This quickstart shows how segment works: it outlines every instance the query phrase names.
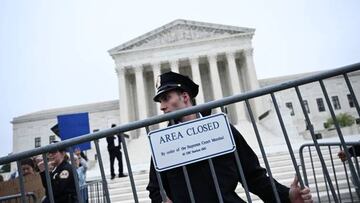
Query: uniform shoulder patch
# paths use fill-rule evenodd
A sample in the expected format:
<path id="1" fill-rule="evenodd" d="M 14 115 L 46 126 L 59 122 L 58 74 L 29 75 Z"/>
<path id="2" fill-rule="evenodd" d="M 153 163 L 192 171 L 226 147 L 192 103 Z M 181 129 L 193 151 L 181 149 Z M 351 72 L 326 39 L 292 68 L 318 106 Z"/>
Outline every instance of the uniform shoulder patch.
<path id="1" fill-rule="evenodd" d="M 61 172 L 59 176 L 61 179 L 67 179 L 69 176 L 69 171 L 68 170 L 65 170 L 61 171 Z"/>

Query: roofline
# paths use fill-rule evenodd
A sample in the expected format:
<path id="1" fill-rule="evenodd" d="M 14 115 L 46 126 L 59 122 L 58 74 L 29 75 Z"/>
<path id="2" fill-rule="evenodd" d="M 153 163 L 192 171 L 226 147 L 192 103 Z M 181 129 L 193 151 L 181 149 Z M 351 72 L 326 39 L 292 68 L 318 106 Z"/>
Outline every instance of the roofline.
<path id="1" fill-rule="evenodd" d="M 12 118 L 14 119 L 9 123 L 15 124 L 33 121 L 36 121 L 50 119 L 54 119 L 59 115 L 77 113 L 87 112 L 90 113 L 100 112 L 105 110 L 109 111 L 110 110 L 115 110 L 119 109 L 119 100 L 117 99 L 118 100 L 113 100 L 93 103 L 78 105 L 63 107 L 44 110 L 39 111 Z"/>
<path id="2" fill-rule="evenodd" d="M 110 55 L 118 53 L 119 51 L 120 50 L 140 41 L 145 39 L 162 31 L 171 27 L 182 24 L 185 25 L 191 25 L 198 26 L 211 27 L 220 29 L 224 29 L 237 31 L 247 33 L 254 33 L 256 29 L 252 28 L 241 27 L 226 25 L 218 24 L 203 22 L 180 19 L 177 19 L 167 24 L 153 30 L 133 39 L 126 42 L 107 51 Z"/>

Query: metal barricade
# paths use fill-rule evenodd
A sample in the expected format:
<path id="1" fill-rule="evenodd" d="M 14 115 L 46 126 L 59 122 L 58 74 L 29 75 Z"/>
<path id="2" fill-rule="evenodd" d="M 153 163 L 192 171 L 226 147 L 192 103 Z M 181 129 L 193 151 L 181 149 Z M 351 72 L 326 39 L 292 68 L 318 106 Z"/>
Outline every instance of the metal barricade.
<path id="1" fill-rule="evenodd" d="M 346 142 L 347 150 L 350 149 L 352 155 L 356 155 L 352 157 L 352 163 L 348 161 L 342 162 L 338 156 L 339 152 L 344 149 L 340 142 L 329 142 L 327 143 L 319 143 L 319 146 L 326 161 L 326 168 L 329 172 L 331 178 L 335 184 L 336 192 L 339 202 L 359 202 L 360 193 L 359 192 L 360 185 L 355 180 L 359 177 L 360 171 L 358 158 L 355 152 L 355 146 L 360 146 L 360 142 Z M 314 149 L 314 144 L 305 144 L 300 147 L 299 153 L 304 180 L 305 184 L 310 186 L 313 190 L 314 199 L 318 202 L 335 202 L 330 193 L 328 182 L 324 177 L 323 168 L 319 167 L 319 158 Z M 355 171 L 350 170 L 350 164 L 354 164 Z"/>
<path id="2" fill-rule="evenodd" d="M 11 195 L 0 197 L 0 203 L 18 203 L 22 202 L 22 195 L 20 192 L 19 194 Z M 26 192 L 25 195 L 26 202 L 31 203 L 37 203 L 37 199 L 35 194 L 32 192 Z"/>
<path id="3" fill-rule="evenodd" d="M 94 180 L 92 181 L 87 181 L 86 184 L 80 187 L 80 191 L 82 199 L 83 202 L 96 203 L 101 203 L 106 202 L 105 193 L 104 193 L 102 180 Z"/>
<path id="4" fill-rule="evenodd" d="M 350 81 L 347 74 L 351 72 L 360 70 L 360 63 L 328 71 L 326 71 L 306 77 L 290 81 L 235 95 L 184 109 L 145 119 L 122 124 L 116 127 L 92 133 L 53 144 L 34 149 L 21 152 L 0 158 L 0 165 L 15 161 L 17 161 L 19 169 L 19 160 L 41 154 L 43 155 L 45 162 L 47 153 L 55 150 L 68 148 L 85 142 L 94 141 L 97 153 L 99 166 L 102 180 L 101 183 L 104 202 L 110 202 L 110 198 L 101 157 L 101 151 L 98 143 L 99 139 L 119 133 L 121 134 L 130 131 L 144 128 L 149 130 L 149 126 L 157 124 L 166 121 L 170 121 L 180 117 L 205 111 L 216 108 L 222 108 L 227 105 L 233 104 L 239 102 L 244 102 L 248 112 L 267 172 L 272 189 L 276 202 L 280 202 L 279 195 L 274 183 L 270 166 L 257 125 L 257 119 L 253 113 L 252 109 L 251 100 L 263 96 L 271 96 L 272 101 L 279 121 L 279 127 L 281 127 L 294 170 L 302 188 L 307 184 L 303 179 L 293 152 L 292 146 L 278 106 L 275 93 L 279 91 L 291 89 L 295 89 L 302 110 L 313 141 L 316 152 L 324 175 L 324 179 L 327 183 L 327 188 L 334 202 L 339 202 L 339 197 L 337 194 L 325 160 L 307 112 L 305 106 L 299 87 L 309 83 L 318 82 L 321 87 L 336 128 L 340 141 L 341 146 L 345 149 L 346 145 L 341 130 L 337 121 L 324 84 L 323 80 L 331 77 L 343 75 L 360 118 L 360 108 Z M 136 190 L 134 178 L 132 173 L 131 166 L 126 147 L 126 142 L 122 142 L 134 199 L 134 202 L 139 203 Z M 243 167 L 237 153 L 235 152 L 236 165 L 244 188 L 248 202 L 252 201 L 249 194 L 248 184 L 245 177 Z M 223 202 L 221 195 L 221 189 L 218 184 L 215 172 L 212 168 L 213 163 L 210 158 L 208 162 L 211 169 L 213 181 L 218 196 L 219 202 Z M 188 177 L 187 166 L 182 167 L 190 198 L 194 203 L 194 194 L 192 194 L 191 181 Z M 51 181 L 49 175 L 49 169 L 45 166 L 46 174 L 46 179 L 50 202 L 54 202 L 51 187 Z M 23 181 L 23 175 L 20 169 L 19 174 L 19 179 L 22 198 L 22 202 L 26 202 Z M 353 175 L 356 171 L 352 160 L 349 158 L 349 169 Z M 83 202 L 81 195 L 81 189 L 78 187 L 76 191 L 79 202 Z M 158 178 L 162 196 L 165 198 L 166 193 L 162 187 L 161 178 Z M 353 177 L 355 185 L 359 185 L 359 178 Z M 74 166 L 73 154 L 70 153 L 71 160 Z M 93 193 L 88 191 L 90 200 Z M 74 173 L 74 179 L 77 180 L 77 173 Z M 98 200 L 102 199 L 99 193 L 94 192 L 99 195 Z M 349 153 L 346 150 L 346 156 L 350 157 Z M 97 183 L 95 187 L 101 187 Z M 159 172 L 156 177 L 160 177 Z"/>

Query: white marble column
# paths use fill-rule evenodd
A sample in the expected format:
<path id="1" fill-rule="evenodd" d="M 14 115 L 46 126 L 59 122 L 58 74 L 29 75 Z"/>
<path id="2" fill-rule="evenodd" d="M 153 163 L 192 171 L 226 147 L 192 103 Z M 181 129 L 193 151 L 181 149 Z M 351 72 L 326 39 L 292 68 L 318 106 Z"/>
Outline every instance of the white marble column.
<path id="1" fill-rule="evenodd" d="M 214 98 L 215 100 L 223 98 L 223 91 L 222 93 L 220 78 L 218 69 L 217 64 L 217 56 L 215 55 L 209 55 L 208 57 L 210 74 L 212 87 L 213 87 L 213 92 Z"/>
<path id="2" fill-rule="evenodd" d="M 204 102 L 203 86 L 202 84 L 199 66 L 199 60 L 196 56 L 196 58 L 192 58 L 190 59 L 191 69 L 192 73 L 193 81 L 199 85 L 199 91 L 197 96 L 196 99 L 197 104 L 205 103 Z"/>
<path id="3" fill-rule="evenodd" d="M 229 52 L 231 53 L 226 53 L 226 56 L 228 64 L 230 80 L 230 84 L 232 89 L 232 94 L 240 94 L 242 89 L 240 80 L 236 65 L 235 58 L 235 53 L 233 52 Z M 238 120 L 238 124 L 241 120 L 246 120 L 245 111 L 245 103 L 243 102 L 239 102 L 235 104 L 235 109 Z"/>
<path id="4" fill-rule="evenodd" d="M 256 73 L 253 58 L 253 49 L 247 49 L 242 51 L 245 57 L 245 60 L 246 76 L 248 79 L 250 90 L 255 90 L 259 88 L 259 84 Z"/>
<path id="5" fill-rule="evenodd" d="M 156 93 L 156 89 L 157 91 L 156 85 L 159 75 L 160 77 L 161 71 L 161 63 L 154 63 L 156 64 L 152 64 L 154 78 L 155 90 L 155 95 Z M 156 102 L 156 113 L 157 115 L 161 115 L 162 113 L 160 109 L 160 103 L 158 102 Z M 167 126 L 167 122 L 163 122 L 159 123 L 159 128 L 165 128 Z"/>
<path id="6" fill-rule="evenodd" d="M 117 67 L 116 70 L 118 76 L 119 86 L 119 101 L 120 119 L 120 123 L 123 124 L 129 122 L 129 118 L 128 99 L 127 93 L 126 78 L 126 73 L 124 67 Z"/>
<path id="7" fill-rule="evenodd" d="M 141 120 L 146 118 L 147 117 L 147 113 L 146 108 L 147 108 L 146 104 L 147 103 L 142 101 L 146 101 L 145 92 L 144 80 L 143 75 L 143 67 L 140 65 L 139 65 L 135 67 L 136 89 L 137 91 L 137 102 L 139 118 L 137 119 Z"/>
<path id="8" fill-rule="evenodd" d="M 248 84 L 249 90 L 254 90 L 259 89 L 260 86 L 257 77 L 254 64 L 253 57 L 253 49 L 251 48 L 249 49 L 243 50 L 243 54 L 245 59 L 245 72 L 247 80 L 246 80 Z M 262 98 L 260 97 L 258 98 L 256 98 L 252 103 L 253 112 L 255 113 L 257 118 L 265 111 L 263 107 L 264 107 Z"/>
<path id="9" fill-rule="evenodd" d="M 155 93 L 156 95 L 157 90 L 156 85 L 159 77 L 161 73 L 161 64 L 159 63 L 155 63 L 157 64 L 152 64 L 153 73 L 154 77 Z M 156 109 L 157 115 L 160 115 L 161 114 L 160 107 L 160 103 L 158 102 L 156 102 Z"/>
<path id="10" fill-rule="evenodd" d="M 172 60 L 174 61 L 170 61 L 170 67 L 172 72 L 179 73 L 179 65 L 178 60 Z"/>

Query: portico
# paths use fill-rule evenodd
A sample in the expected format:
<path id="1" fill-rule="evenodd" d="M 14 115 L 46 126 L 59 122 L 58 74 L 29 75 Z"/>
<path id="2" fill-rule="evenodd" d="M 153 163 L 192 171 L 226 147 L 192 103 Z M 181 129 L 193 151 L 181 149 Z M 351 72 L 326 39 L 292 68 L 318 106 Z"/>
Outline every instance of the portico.
<path id="1" fill-rule="evenodd" d="M 155 86 L 158 75 L 171 70 L 188 76 L 194 80 L 200 87 L 199 93 L 196 99 L 198 104 L 221 98 L 246 91 L 257 89 L 259 85 L 256 74 L 253 61 L 253 51 L 251 40 L 254 34 L 254 29 L 182 20 L 177 20 L 172 22 L 110 50 L 109 52 L 115 61 L 119 81 L 120 109 L 120 117 L 121 123 L 142 119 L 156 115 L 161 114 L 158 104 L 152 101 L 155 91 Z M 244 102 L 228 106 L 230 120 L 234 123 L 238 123 L 247 119 Z M 259 114 L 258 109 L 253 105 L 256 113 Z"/>

